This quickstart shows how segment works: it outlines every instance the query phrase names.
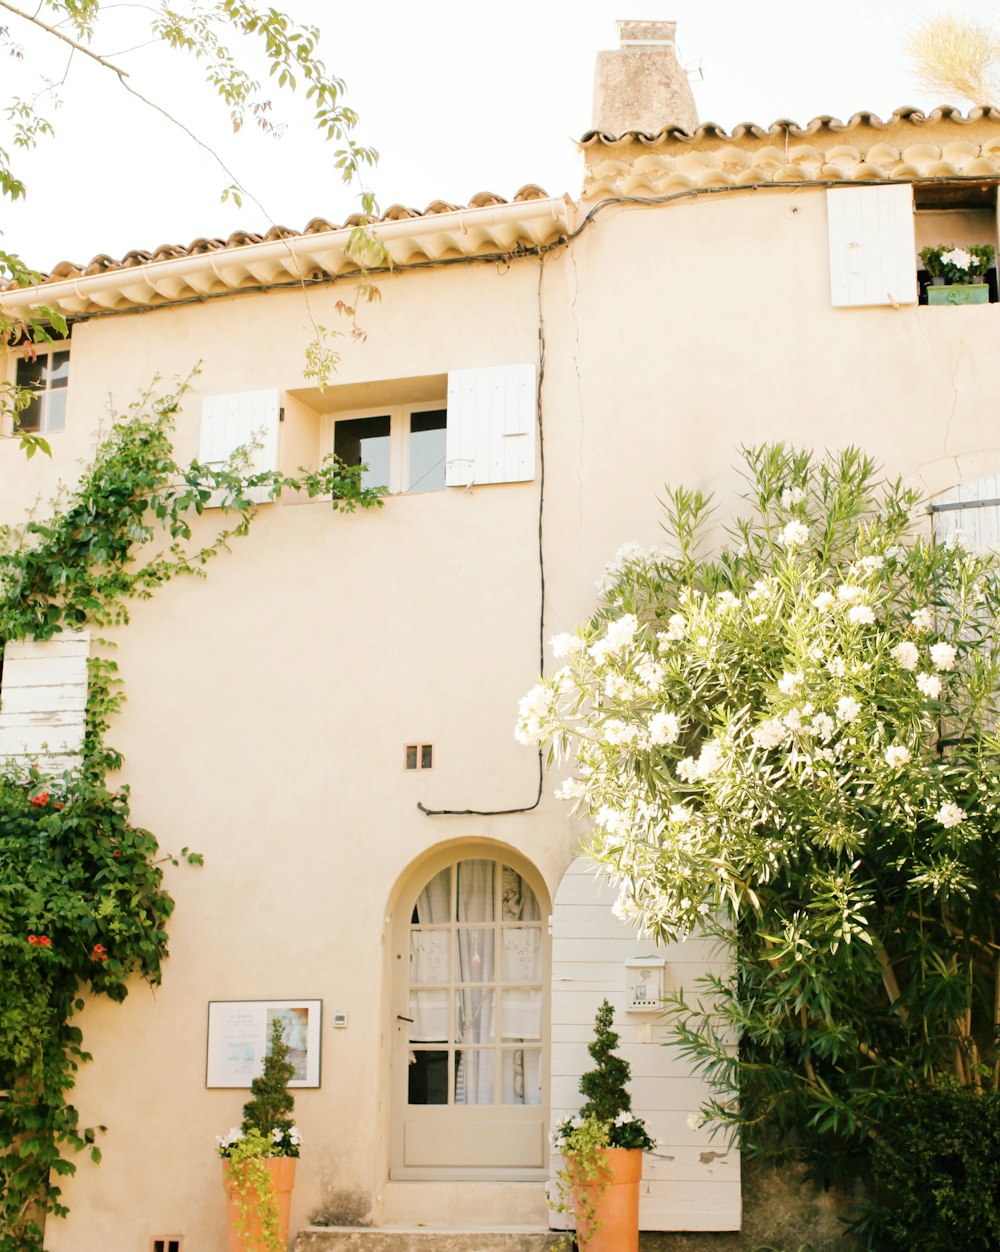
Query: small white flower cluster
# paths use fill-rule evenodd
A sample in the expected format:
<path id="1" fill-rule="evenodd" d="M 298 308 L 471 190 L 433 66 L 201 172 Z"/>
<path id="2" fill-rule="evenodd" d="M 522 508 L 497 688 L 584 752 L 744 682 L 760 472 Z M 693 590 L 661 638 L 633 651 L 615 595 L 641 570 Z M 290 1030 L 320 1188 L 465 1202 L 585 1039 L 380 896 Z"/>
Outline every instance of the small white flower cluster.
<path id="1" fill-rule="evenodd" d="M 220 1149 L 227 1149 L 233 1146 L 241 1140 L 243 1136 L 240 1127 L 232 1127 L 226 1135 L 216 1136 L 216 1140 L 217 1144 Z"/>
<path id="2" fill-rule="evenodd" d="M 894 768 L 907 764 L 911 758 L 910 752 L 905 746 L 896 744 L 887 748 L 884 757 L 886 764 Z"/>
<path id="3" fill-rule="evenodd" d="M 795 505 L 804 501 L 806 497 L 806 492 L 801 488 L 797 486 L 787 487 L 782 491 L 780 499 L 781 507 L 787 510 Z"/>
<path id="4" fill-rule="evenodd" d="M 555 657 L 559 659 L 573 656 L 584 649 L 585 645 L 584 640 L 577 635 L 569 633 L 562 633 L 550 638 L 550 647 Z"/>
<path id="5" fill-rule="evenodd" d="M 691 783 L 708 778 L 718 770 L 723 762 L 722 746 L 718 741 L 713 739 L 703 745 L 697 759 L 690 757 L 685 758 L 679 762 L 676 768 L 677 775 L 684 781 Z"/>
<path id="6" fill-rule="evenodd" d="M 953 803 L 944 803 L 934 815 L 936 820 L 946 828 L 956 827 L 966 820 L 967 816 L 965 811 Z"/>
<path id="7" fill-rule="evenodd" d="M 538 683 L 519 701 L 519 714 L 514 736 L 519 742 L 529 746 L 539 743 L 548 731 L 548 726 L 555 713 L 556 692 L 544 683 Z"/>
<path id="8" fill-rule="evenodd" d="M 617 655 L 632 642 L 638 629 L 638 620 L 634 614 L 627 614 L 609 622 L 603 639 L 591 645 L 588 650 L 591 657 L 599 664 L 605 662 L 608 657 Z"/>
<path id="9" fill-rule="evenodd" d="M 785 724 L 781 718 L 775 717 L 764 721 L 757 725 L 752 732 L 751 737 L 756 745 L 765 750 L 769 750 L 780 745 L 784 741 L 787 732 Z"/>
<path id="10" fill-rule="evenodd" d="M 676 714 L 665 712 L 655 713 L 649 724 L 649 737 L 652 744 L 657 746 L 673 744 L 677 741 L 680 731 L 680 721 Z"/>
<path id="11" fill-rule="evenodd" d="M 301 1134 L 297 1126 L 293 1124 L 288 1131 L 288 1140 L 291 1145 L 297 1147 L 301 1146 Z M 272 1141 L 276 1144 L 280 1144 L 284 1138 L 283 1133 L 279 1128 L 274 1128 L 271 1133 Z"/>
<path id="12" fill-rule="evenodd" d="M 809 539 L 809 529 L 802 521 L 794 520 L 786 525 L 779 534 L 779 543 L 790 552 L 805 545 Z"/>
<path id="13" fill-rule="evenodd" d="M 941 261 L 945 264 L 949 264 L 959 269 L 966 270 L 970 269 L 974 263 L 974 258 L 967 250 L 956 247 L 946 252 L 941 254 Z"/>
<path id="14" fill-rule="evenodd" d="M 611 593 L 629 569 L 636 569 L 657 572 L 669 567 L 677 558 L 677 552 L 671 549 L 660 547 L 645 549 L 635 542 L 628 542 L 623 544 L 595 582 L 595 586 L 600 595 L 607 596 Z"/>
<path id="15" fill-rule="evenodd" d="M 919 691 L 926 697 L 930 699 L 937 699 L 941 692 L 942 686 L 942 681 L 937 675 L 928 673 L 919 673 L 916 677 L 916 685 Z"/>

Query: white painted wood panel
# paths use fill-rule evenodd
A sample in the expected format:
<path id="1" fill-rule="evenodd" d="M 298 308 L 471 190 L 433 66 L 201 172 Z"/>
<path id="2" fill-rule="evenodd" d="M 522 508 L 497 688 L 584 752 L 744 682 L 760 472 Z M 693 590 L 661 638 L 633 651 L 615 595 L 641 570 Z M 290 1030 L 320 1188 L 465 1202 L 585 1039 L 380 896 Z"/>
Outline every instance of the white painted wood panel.
<path id="1" fill-rule="evenodd" d="M 52 772 L 60 772 L 74 762 L 82 747 L 85 725 L 90 637 L 88 632 L 65 632 L 51 640 L 9 642 L 4 649 L 2 680 L 0 687 L 0 757 L 9 760 L 40 758 L 39 764 Z"/>
<path id="2" fill-rule="evenodd" d="M 580 1075 L 593 1064 L 585 1047 L 592 1037 L 594 1016 L 602 999 L 607 998 L 615 1009 L 615 1028 L 621 1036 L 620 1053 L 632 1066 L 631 1090 L 635 1112 L 644 1118 L 659 1147 L 645 1156 L 640 1200 L 640 1227 L 644 1230 L 739 1230 L 741 1217 L 739 1152 L 708 1131 L 688 1124 L 709 1094 L 702 1080 L 676 1048 L 665 1046 L 667 1028 L 654 1016 L 625 1013 L 625 961 L 639 955 L 664 955 L 668 988 L 681 985 L 693 992 L 695 981 L 710 966 L 720 974 L 727 969 L 726 956 L 715 943 L 697 938 L 659 949 L 618 921 L 611 911 L 617 892 L 581 857 L 568 870 L 556 894 L 552 919 L 553 949 L 551 1080 L 551 1123 L 554 1127 L 577 1112 L 582 1101 L 578 1088 Z M 557 1229 L 566 1219 L 553 1213 L 549 1223 Z M 560 1166 L 560 1158 L 553 1155 L 549 1165 L 553 1175 Z M 648 1028 L 650 1043 L 642 1042 Z"/>
<path id="3" fill-rule="evenodd" d="M 917 262 L 912 191 L 911 185 L 833 188 L 827 190 L 828 223 L 832 304 L 837 307 L 851 307 L 916 303 L 918 296 L 916 276 Z"/>
<path id="4" fill-rule="evenodd" d="M 965 546 L 971 551 L 1000 550 L 1000 505 L 979 502 L 1000 500 L 1000 475 L 991 475 L 957 485 L 934 498 L 931 505 L 941 505 L 961 503 L 976 503 L 979 507 L 962 509 L 946 509 L 932 513 L 934 536 L 940 542 L 947 542 L 959 534 Z"/>
<path id="5" fill-rule="evenodd" d="M 216 467 L 224 466 L 237 448 L 254 445 L 249 461 L 249 472 L 262 472 L 276 469 L 278 462 L 279 393 L 276 388 L 257 391 L 203 397 L 202 405 L 199 456 L 203 463 Z M 268 488 L 253 488 L 247 494 L 254 502 L 264 503 L 272 499 Z M 221 500 L 221 493 L 216 493 L 209 501 L 210 507 L 217 507 Z"/>
<path id="6" fill-rule="evenodd" d="M 455 487 L 529 481 L 535 477 L 536 405 L 537 370 L 534 364 L 458 370 L 449 372 L 446 447 L 446 485 Z"/>

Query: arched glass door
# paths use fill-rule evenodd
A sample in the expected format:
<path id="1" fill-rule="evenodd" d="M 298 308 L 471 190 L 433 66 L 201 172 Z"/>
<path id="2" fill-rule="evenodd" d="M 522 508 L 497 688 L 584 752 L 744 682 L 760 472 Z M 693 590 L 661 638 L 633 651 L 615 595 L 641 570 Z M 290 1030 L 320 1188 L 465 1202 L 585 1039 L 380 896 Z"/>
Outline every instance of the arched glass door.
<path id="1" fill-rule="evenodd" d="M 411 894 L 395 930 L 397 969 L 395 1087 L 399 1110 L 394 1146 L 394 1176 L 412 1176 L 410 1172 L 539 1171 L 544 1165 L 543 1077 L 545 1069 L 547 937 L 538 893 L 521 868 L 502 857 L 484 856 L 478 848 L 473 855 L 456 855 L 436 864 L 415 895 Z"/>

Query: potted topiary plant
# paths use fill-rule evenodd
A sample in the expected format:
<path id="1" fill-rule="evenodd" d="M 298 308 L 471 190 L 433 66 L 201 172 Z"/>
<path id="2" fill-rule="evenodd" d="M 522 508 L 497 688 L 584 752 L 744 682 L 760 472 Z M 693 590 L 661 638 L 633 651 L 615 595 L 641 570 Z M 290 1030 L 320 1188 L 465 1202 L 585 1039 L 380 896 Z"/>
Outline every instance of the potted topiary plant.
<path id="1" fill-rule="evenodd" d="M 229 1233 L 228 1252 L 286 1252 L 292 1194 L 301 1135 L 292 1120 L 294 1099 L 286 1087 L 295 1070 L 288 1060 L 281 1020 L 273 1019 L 269 1046 L 261 1075 L 251 1082 L 251 1099 L 244 1105 L 242 1125 L 217 1138 L 218 1156 L 222 1157 Z"/>
<path id="2" fill-rule="evenodd" d="M 614 1053 L 620 1038 L 612 1028 L 613 1010 L 606 998 L 596 1013 L 593 1039 L 587 1048 L 596 1066 L 581 1077 L 580 1092 L 587 1098 L 577 1115 L 563 1123 L 553 1134 L 553 1144 L 564 1156 L 564 1166 L 557 1174 L 557 1192 L 551 1204 L 557 1212 L 574 1212 L 578 1243 L 581 1252 L 637 1252 L 639 1188 L 642 1171 L 642 1152 L 656 1146 L 642 1121 L 633 1115 L 627 1086 L 631 1071 L 628 1062 Z"/>
<path id="3" fill-rule="evenodd" d="M 920 258 L 932 281 L 927 290 L 928 303 L 932 305 L 988 303 L 989 286 L 981 280 L 994 259 L 995 251 L 993 245 L 985 244 L 962 248 L 951 245 L 936 245 L 922 248 Z"/>

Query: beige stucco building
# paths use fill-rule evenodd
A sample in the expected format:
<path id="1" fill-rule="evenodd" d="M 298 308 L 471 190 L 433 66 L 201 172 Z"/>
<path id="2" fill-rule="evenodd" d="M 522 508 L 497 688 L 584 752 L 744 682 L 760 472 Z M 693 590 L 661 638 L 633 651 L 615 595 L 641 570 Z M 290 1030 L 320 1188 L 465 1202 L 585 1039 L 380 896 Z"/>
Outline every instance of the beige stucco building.
<path id="1" fill-rule="evenodd" d="M 917 252 L 925 243 L 997 243 L 1000 114 L 943 110 L 771 126 L 586 134 L 580 199 L 525 188 L 510 200 L 389 210 L 376 229 L 394 264 L 371 274 L 383 297 L 363 309 L 364 340 L 345 337 L 334 383 L 321 392 L 302 377 L 311 324 L 337 325 L 336 305 L 354 281 L 349 229 L 316 220 L 299 236 L 231 239 L 58 270 L 38 289 L 4 294 L 6 309 L 55 304 L 73 323 L 68 344 L 56 343 L 38 421 L 55 454 L 26 461 L 15 440 L 0 442 L 0 521 L 13 522 L 88 457 L 102 428 L 152 382 L 199 369 L 177 418 L 176 449 L 182 461 L 262 428 L 268 463 L 291 470 L 335 448 L 362 453 L 391 491 L 382 510 L 340 517 L 321 501 L 264 503 L 253 529 L 200 580 L 178 580 L 135 609 L 115 643 L 128 700 L 110 738 L 122 750 L 136 818 L 170 848 L 199 848 L 206 867 L 168 871 L 177 906 L 163 987 L 136 986 L 124 1006 L 94 1002 L 80 1021 L 94 1059 L 78 1076 L 81 1120 L 108 1126 L 100 1167 L 84 1161 L 65 1191 L 71 1217 L 49 1223 L 51 1252 L 146 1252 L 152 1238 L 182 1238 L 184 1252 L 222 1247 L 223 1207 L 213 1138 L 238 1121 L 245 1090 L 207 1084 L 210 1002 L 322 1001 L 322 1028 L 310 1042 L 320 1081 L 295 1093 L 304 1140 L 292 1225 L 546 1226 L 547 1127 L 571 1108 L 596 1001 L 611 996 L 633 1068 L 635 1105 L 666 1145 L 647 1164 L 642 1223 L 649 1229 L 731 1230 L 740 1226 L 739 1156 L 687 1124 L 702 1089 L 661 1041 L 656 1019 L 625 1012 L 625 960 L 651 951 L 610 917 L 606 895 L 576 861 L 579 837 L 533 754 L 512 738 L 517 701 L 539 673 L 539 640 L 571 628 L 593 608 L 595 576 L 623 542 L 657 543 L 664 481 L 716 492 L 724 517 L 739 492 L 735 448 L 770 439 L 820 447 L 859 444 L 925 492 L 990 496 L 981 484 L 1000 471 L 994 348 L 1000 324 L 997 301 L 977 307 L 925 307 Z M 682 984 L 718 956 L 692 942 L 665 952 L 667 986 Z M 233 1034 L 216 1060 L 232 1074 L 242 1054 Z"/>

